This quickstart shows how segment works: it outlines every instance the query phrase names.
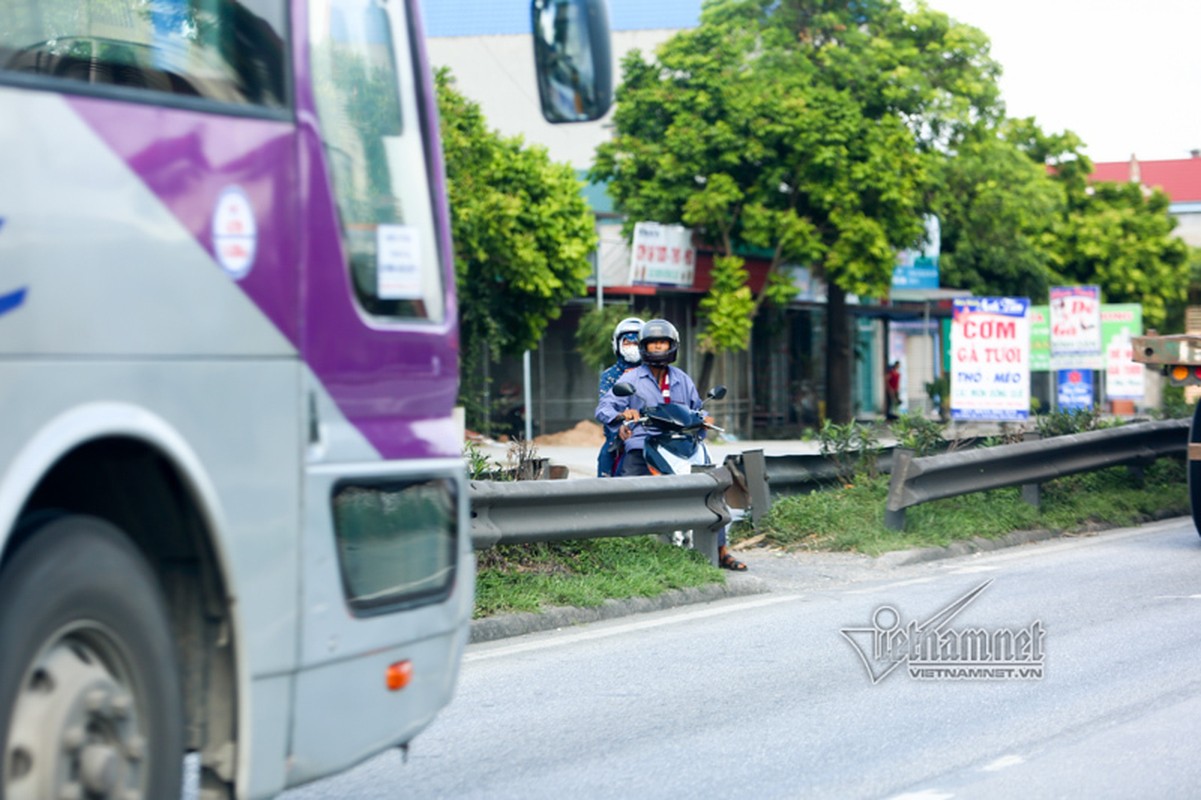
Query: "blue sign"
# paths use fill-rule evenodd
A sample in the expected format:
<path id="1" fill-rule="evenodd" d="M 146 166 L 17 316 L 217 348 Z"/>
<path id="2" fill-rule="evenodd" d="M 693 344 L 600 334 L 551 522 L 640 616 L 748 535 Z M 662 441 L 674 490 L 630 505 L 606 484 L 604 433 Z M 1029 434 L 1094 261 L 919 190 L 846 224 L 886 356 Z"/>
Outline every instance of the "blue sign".
<path id="1" fill-rule="evenodd" d="M 1094 404 L 1093 381 L 1092 371 L 1088 370 L 1066 369 L 1057 371 L 1057 405 L 1060 410 L 1087 410 L 1092 408 Z"/>
<path id="2" fill-rule="evenodd" d="M 911 265 L 898 265 L 894 268 L 891 286 L 895 289 L 939 289 L 939 269 L 937 259 L 920 257 L 915 259 Z"/>
<path id="3" fill-rule="evenodd" d="M 927 214 L 924 218 L 925 234 L 921 248 L 914 250 L 903 250 L 898 253 L 897 262 L 894 268 L 891 285 L 895 289 L 939 289 L 939 260 L 941 244 L 941 234 L 940 223 L 937 216 Z"/>

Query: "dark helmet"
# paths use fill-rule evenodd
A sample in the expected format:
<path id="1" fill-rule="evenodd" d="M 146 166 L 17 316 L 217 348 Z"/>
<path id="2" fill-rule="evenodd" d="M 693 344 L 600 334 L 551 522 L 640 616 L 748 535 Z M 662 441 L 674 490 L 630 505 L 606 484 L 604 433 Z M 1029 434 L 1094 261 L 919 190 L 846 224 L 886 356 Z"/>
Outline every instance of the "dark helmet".
<path id="1" fill-rule="evenodd" d="M 612 349 L 615 356 L 619 353 L 620 343 L 624 335 L 632 333 L 638 335 L 643 324 L 643 320 L 636 317 L 630 317 L 620 321 L 615 328 L 612 335 Z"/>
<path id="2" fill-rule="evenodd" d="M 679 345 L 679 335 L 674 325 L 663 319 L 653 319 L 642 325 L 639 336 L 639 348 L 643 363 L 654 366 L 661 366 L 669 364 L 675 361 Z M 650 340 L 667 339 L 671 344 L 667 351 L 659 353 L 649 353 L 646 346 Z"/>

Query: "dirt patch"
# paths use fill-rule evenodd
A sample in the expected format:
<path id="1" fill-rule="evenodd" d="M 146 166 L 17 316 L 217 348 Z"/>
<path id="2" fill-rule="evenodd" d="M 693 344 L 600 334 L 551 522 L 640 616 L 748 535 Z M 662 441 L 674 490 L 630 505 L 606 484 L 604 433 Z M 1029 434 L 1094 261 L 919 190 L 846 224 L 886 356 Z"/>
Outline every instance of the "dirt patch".
<path id="1" fill-rule="evenodd" d="M 602 426 L 598 423 L 583 419 L 572 428 L 562 432 L 542 435 L 534 437 L 534 445 L 555 446 L 594 446 L 599 447 L 604 441 L 604 434 Z"/>

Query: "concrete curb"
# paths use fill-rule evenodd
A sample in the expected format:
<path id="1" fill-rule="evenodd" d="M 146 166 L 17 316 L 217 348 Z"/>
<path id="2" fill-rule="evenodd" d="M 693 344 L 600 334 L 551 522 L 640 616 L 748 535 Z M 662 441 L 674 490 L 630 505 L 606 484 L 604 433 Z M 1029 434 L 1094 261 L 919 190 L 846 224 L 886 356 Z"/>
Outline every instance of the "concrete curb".
<path id="1" fill-rule="evenodd" d="M 1140 525 L 1181 516 L 1178 512 L 1162 510 L 1151 514 L 1144 520 L 1136 521 L 1130 525 L 1119 525 L 1107 523 L 1090 523 L 1073 530 L 1035 530 L 1015 531 L 1000 537 L 992 538 L 975 537 L 971 539 L 956 541 L 945 547 L 933 547 L 887 552 L 875 558 L 874 564 L 883 569 L 962 556 L 1059 538 L 1076 538 L 1093 535 L 1104 531 Z"/>
<path id="2" fill-rule="evenodd" d="M 753 575 L 732 576 L 724 583 L 670 590 L 656 597 L 640 597 L 605 601 L 600 606 L 587 608 L 567 607 L 554 607 L 540 613 L 524 613 L 501 615 L 472 621 L 469 643 L 479 643 L 531 633 L 672 608 L 687 605 L 770 592 L 772 588 L 765 582 Z"/>
<path id="3" fill-rule="evenodd" d="M 956 541 L 945 547 L 931 547 L 887 552 L 876 557 L 873 563 L 880 568 L 889 568 L 962 556 L 1074 535 L 1078 536 L 1085 532 L 1071 533 L 1048 530 L 1014 531 L 1003 536 L 994 538 L 975 537 L 971 539 Z"/>

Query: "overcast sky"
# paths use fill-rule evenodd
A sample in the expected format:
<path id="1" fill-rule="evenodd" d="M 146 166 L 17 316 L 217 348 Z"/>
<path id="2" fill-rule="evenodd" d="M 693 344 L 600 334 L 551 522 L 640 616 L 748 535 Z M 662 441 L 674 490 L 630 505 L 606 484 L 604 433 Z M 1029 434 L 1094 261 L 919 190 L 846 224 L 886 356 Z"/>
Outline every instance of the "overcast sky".
<path id="1" fill-rule="evenodd" d="M 1045 131 L 1073 130 L 1086 142 L 1086 153 L 1096 162 L 1127 161 L 1133 153 L 1143 160 L 1187 158 L 1191 149 L 1201 149 L 1201 0 L 927 0 L 930 6 L 986 32 L 992 43 L 992 55 L 1005 69 L 1000 84 L 1010 117 L 1035 116 Z"/>

